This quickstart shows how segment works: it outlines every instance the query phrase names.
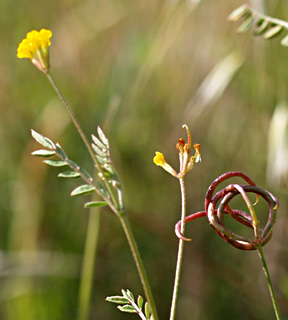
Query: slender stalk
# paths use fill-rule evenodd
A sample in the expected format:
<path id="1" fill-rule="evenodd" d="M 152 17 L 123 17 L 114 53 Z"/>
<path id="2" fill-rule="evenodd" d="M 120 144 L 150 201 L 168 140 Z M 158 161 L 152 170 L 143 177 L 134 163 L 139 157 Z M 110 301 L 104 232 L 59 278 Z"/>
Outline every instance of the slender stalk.
<path id="1" fill-rule="evenodd" d="M 46 73 L 46 75 L 51 84 L 58 95 L 60 99 L 64 105 L 74 125 L 83 141 L 89 153 L 95 164 L 97 164 L 95 159 L 95 155 L 91 146 L 81 127 L 78 122 L 69 104 L 63 95 L 61 91 L 52 77 L 50 73 Z"/>
<path id="2" fill-rule="evenodd" d="M 184 242 L 182 239 L 179 239 L 178 251 L 176 269 L 175 276 L 173 293 L 169 320 L 173 320 L 175 319 L 176 311 L 176 307 L 178 295 L 179 286 L 181 270 L 183 258 Z M 184 235 L 185 229 L 186 204 L 186 199 L 185 188 L 184 179 L 185 178 L 181 177 L 179 178 L 181 193 L 181 204 L 182 208 L 181 213 L 181 234 Z"/>
<path id="3" fill-rule="evenodd" d="M 129 244 L 137 269 L 147 301 L 149 303 L 153 320 L 159 320 L 154 300 L 148 279 L 144 265 L 138 249 L 138 247 L 129 222 L 123 208 L 123 205 L 120 206 L 107 180 L 105 180 L 105 184 L 113 202 L 110 206 L 119 218 Z M 82 276 L 85 272 L 86 267 L 88 272 L 87 278 L 81 286 L 83 291 L 80 295 L 80 312 L 83 317 L 81 320 L 87 319 L 89 303 L 89 301 L 84 302 L 84 299 L 90 299 L 91 287 L 92 271 L 94 264 L 94 256 L 95 248 L 93 248 L 92 241 L 95 247 L 98 239 L 93 239 L 91 234 L 93 231 L 88 230 L 87 236 L 92 237 L 86 240 L 91 243 L 91 247 L 87 244 L 87 257 L 85 252 L 86 266 L 83 266 L 83 271 Z M 46 73 L 47 77 L 63 103 L 73 123 L 82 139 L 90 154 L 90 155 L 94 162 L 96 168 L 99 172 L 103 172 L 91 147 L 72 110 L 50 73 Z M 89 229 L 94 224 L 89 222 Z M 104 173 L 102 178 L 106 179 Z M 122 200 L 122 196 L 118 199 Z M 97 238 L 97 235 L 93 236 Z"/>
<path id="4" fill-rule="evenodd" d="M 135 239 L 128 219 L 125 212 L 124 213 L 122 212 L 117 215 L 120 220 L 122 226 L 124 231 L 134 259 L 137 269 L 141 282 L 146 298 L 150 306 L 152 317 L 153 315 L 153 320 L 157 320 L 159 319 L 157 313 L 156 307 L 150 286 L 146 271 L 141 257 L 139 251 L 137 244 Z"/>
<path id="5" fill-rule="evenodd" d="M 275 314 L 277 320 L 282 320 L 281 315 L 277 300 L 275 294 L 272 284 L 272 283 L 268 268 L 263 251 L 262 246 L 260 243 L 257 247 L 258 252 L 261 260 L 262 262 L 264 273 L 267 280 L 269 290 L 273 306 Z"/>
<path id="6" fill-rule="evenodd" d="M 90 304 L 92 287 L 96 252 L 97 245 L 99 232 L 100 220 L 100 208 L 91 208 L 89 213 L 89 217 L 86 237 L 84 254 L 83 261 L 80 284 L 79 303 L 78 317 L 76 318 L 79 320 L 87 320 L 89 317 L 89 308 Z"/>
<path id="7" fill-rule="evenodd" d="M 110 184 L 109 184 L 105 175 L 102 171 L 102 169 L 98 161 L 88 140 L 82 129 L 75 116 L 69 104 L 63 95 L 60 89 L 53 78 L 50 73 L 45 73 L 49 81 L 61 100 L 65 107 L 67 112 L 71 119 L 80 136 L 86 147 L 92 159 L 97 170 L 102 173 L 103 179 L 105 183 L 105 185 L 111 198 L 112 202 L 108 200 L 109 201 L 106 202 L 111 203 L 111 208 L 114 212 L 117 211 L 118 207 L 118 203 L 112 190 Z"/>

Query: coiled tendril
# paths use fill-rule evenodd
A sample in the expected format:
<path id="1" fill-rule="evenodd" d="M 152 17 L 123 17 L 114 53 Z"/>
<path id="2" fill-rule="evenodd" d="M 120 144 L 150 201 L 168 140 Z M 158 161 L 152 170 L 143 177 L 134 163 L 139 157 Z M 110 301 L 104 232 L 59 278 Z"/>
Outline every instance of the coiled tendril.
<path id="1" fill-rule="evenodd" d="M 272 235 L 272 227 L 275 222 L 277 209 L 279 205 L 277 198 L 272 194 L 270 192 L 256 186 L 256 185 L 248 176 L 241 172 L 233 171 L 224 174 L 215 179 L 209 187 L 205 199 L 205 211 L 200 211 L 190 215 L 185 218 L 185 223 L 201 217 L 207 217 L 209 222 L 212 226 L 217 234 L 224 240 L 236 248 L 243 250 L 255 250 L 259 244 L 264 245 L 269 241 Z M 264 228 L 260 228 L 253 206 L 247 194 L 248 193 L 254 193 L 256 196 L 256 204 L 261 196 L 269 206 L 269 214 L 267 222 Z M 223 215 L 228 214 L 234 219 L 243 225 L 253 229 L 254 233 L 254 239 L 246 238 L 231 231 L 225 227 Z M 213 195 L 217 186 L 224 181 L 235 176 L 240 177 L 249 184 L 245 185 L 231 184 L 220 190 Z M 248 212 L 231 208 L 229 203 L 236 195 L 241 195 L 247 207 Z M 175 226 L 175 232 L 178 238 L 186 241 L 191 240 L 184 237 L 181 233 L 181 220 Z"/>

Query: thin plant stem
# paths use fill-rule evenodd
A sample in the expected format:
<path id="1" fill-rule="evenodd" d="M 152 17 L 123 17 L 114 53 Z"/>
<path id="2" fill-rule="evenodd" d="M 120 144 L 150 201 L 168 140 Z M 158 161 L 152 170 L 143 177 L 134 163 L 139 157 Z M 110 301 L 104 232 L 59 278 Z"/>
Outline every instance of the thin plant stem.
<path id="1" fill-rule="evenodd" d="M 145 295 L 150 307 L 152 316 L 153 316 L 153 320 L 158 320 L 157 310 L 156 307 L 150 286 L 150 284 L 148 278 L 139 250 L 134 236 L 128 219 L 125 212 L 122 212 L 118 214 L 118 218 L 119 218 L 125 234 L 131 251 L 135 262 L 140 279 Z"/>
<path id="2" fill-rule="evenodd" d="M 271 278 L 269 272 L 265 257 L 263 251 L 261 242 L 260 244 L 258 244 L 257 248 L 260 258 L 262 262 L 264 273 L 267 280 L 269 290 L 273 306 L 275 314 L 277 320 L 282 320 L 281 315 L 277 300 L 275 294 L 272 284 Z"/>
<path id="3" fill-rule="evenodd" d="M 181 271 L 182 263 L 183 259 L 184 241 L 181 239 L 179 239 L 178 251 L 176 269 L 175 276 L 173 293 L 171 307 L 170 312 L 170 316 L 169 320 L 174 320 L 175 318 L 176 312 L 176 308 L 178 296 L 179 287 Z M 186 199 L 185 188 L 184 179 L 185 178 L 181 177 L 179 178 L 181 193 L 181 208 L 182 206 L 181 213 L 181 234 L 184 235 L 185 229 L 186 204 Z"/>
<path id="4" fill-rule="evenodd" d="M 96 254 L 97 246 L 99 237 L 100 223 L 100 214 L 101 209 L 99 207 L 89 208 L 89 214 L 85 244 L 82 267 L 80 282 L 79 299 L 79 304 L 78 315 L 77 320 L 85 320 L 89 319 L 89 310 L 91 298 L 92 290 L 93 277 L 95 268 Z M 92 201 L 98 201 L 100 196 L 94 193 L 92 196 Z M 106 120 L 106 126 L 104 123 L 103 125 L 107 130 L 108 125 L 110 128 L 110 122 Z M 124 207 L 120 203 L 119 201 L 120 207 Z"/>
<path id="5" fill-rule="evenodd" d="M 85 245 L 81 275 L 80 284 L 79 301 L 78 320 L 87 320 L 89 317 L 89 309 L 91 297 L 93 278 L 95 262 L 96 254 L 96 250 L 98 241 L 100 222 L 100 208 L 90 208 L 89 215 L 87 230 Z"/>
<path id="6" fill-rule="evenodd" d="M 89 153 L 95 164 L 96 164 L 95 157 L 93 150 L 87 138 L 84 133 L 75 116 L 69 104 L 63 95 L 61 91 L 57 85 L 55 81 L 52 77 L 50 73 L 46 73 L 46 75 L 51 84 L 58 95 L 60 99 L 64 105 L 74 125 L 77 130 L 87 149 Z"/>
<path id="7" fill-rule="evenodd" d="M 111 209 L 115 212 L 121 223 L 132 253 L 137 269 L 146 298 L 150 306 L 152 317 L 153 315 L 153 320 L 159 320 L 157 313 L 156 307 L 150 286 L 145 268 L 135 239 L 128 219 L 124 210 L 123 205 L 119 206 L 114 194 L 107 180 L 105 180 L 105 183 L 114 205 L 110 205 Z M 94 162 L 96 168 L 100 172 L 102 172 L 101 167 L 99 164 L 89 143 L 70 106 L 63 95 L 61 91 L 52 77 L 50 73 L 46 73 L 47 77 L 63 103 L 73 123 L 82 139 L 90 154 Z M 83 308 L 83 317 L 87 315 L 88 310 L 84 309 L 89 307 L 84 305 L 80 308 Z M 92 259 L 89 263 L 88 259 L 92 258 L 94 257 L 89 258 L 87 253 L 87 268 L 93 266 Z M 86 296 L 90 291 L 89 297 L 91 293 L 91 289 L 87 287 L 86 290 Z M 87 283 L 82 285 L 88 287 L 88 279 Z M 91 274 L 89 275 L 90 281 L 91 286 Z M 96 245 L 96 242 L 94 238 L 94 245 Z M 104 180 L 106 176 L 103 174 Z M 84 320 L 84 318 L 80 320 Z M 91 242 L 92 245 L 92 239 Z"/>
<path id="8" fill-rule="evenodd" d="M 98 161 L 88 140 L 82 129 L 75 116 L 68 102 L 67 101 L 50 73 L 45 73 L 49 81 L 56 92 L 64 105 L 66 110 L 72 121 L 79 134 L 87 149 L 92 159 L 97 170 L 102 173 L 103 179 L 112 201 L 112 204 L 109 200 L 108 202 L 111 203 L 111 208 L 114 212 L 117 211 L 118 207 L 118 203 L 112 190 L 110 184 L 109 184 L 105 175 L 102 171 L 101 167 Z"/>

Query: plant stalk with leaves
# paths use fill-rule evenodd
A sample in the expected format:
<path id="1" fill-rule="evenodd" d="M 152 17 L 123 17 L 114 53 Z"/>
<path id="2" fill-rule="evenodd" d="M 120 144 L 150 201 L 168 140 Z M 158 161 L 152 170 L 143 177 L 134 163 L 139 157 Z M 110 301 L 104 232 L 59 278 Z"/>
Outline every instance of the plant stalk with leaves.
<path id="1" fill-rule="evenodd" d="M 109 142 L 107 138 L 100 127 L 97 128 L 98 137 L 92 135 L 93 142 L 91 146 L 75 116 L 71 108 L 51 75 L 50 70 L 49 47 L 51 43 L 50 39 L 53 33 L 49 30 L 43 29 L 38 32 L 34 30 L 28 33 L 26 37 L 19 45 L 17 55 L 20 58 L 29 58 L 35 66 L 46 75 L 65 107 L 72 121 L 83 141 L 94 163 L 97 173 L 96 179 L 93 179 L 91 175 L 68 157 L 59 143 L 54 143 L 48 138 L 32 130 L 32 137 L 45 148 L 31 153 L 36 156 L 49 157 L 56 155 L 60 160 L 48 159 L 43 162 L 47 164 L 56 167 L 69 166 L 71 170 L 60 173 L 58 177 L 72 178 L 81 177 L 86 183 L 76 188 L 71 192 L 71 196 L 82 195 L 97 192 L 104 201 L 99 201 L 87 202 L 84 207 L 99 207 L 108 205 L 120 220 L 136 265 L 144 292 L 148 302 L 151 312 L 151 316 L 154 320 L 158 320 L 157 311 L 145 268 L 124 207 L 121 184 L 111 159 L 110 153 Z"/>
<path id="2" fill-rule="evenodd" d="M 276 37 L 285 31 L 286 35 L 281 39 L 281 45 L 288 47 L 288 34 L 287 36 L 288 28 L 288 22 L 275 18 L 268 16 L 257 11 L 248 5 L 244 4 L 236 9 L 229 15 L 228 20 L 235 22 L 240 20 L 240 24 L 237 29 L 237 32 L 242 33 L 252 29 L 255 36 L 263 36 L 263 38 L 267 40 Z"/>
<path id="3" fill-rule="evenodd" d="M 201 161 L 200 144 L 194 144 L 195 154 L 191 157 L 191 135 L 187 125 L 183 125 L 187 133 L 187 142 L 181 138 L 176 145 L 179 155 L 180 168 L 178 173 L 174 168 L 167 163 L 162 153 L 157 152 L 153 160 L 156 165 L 160 166 L 173 176 L 179 180 L 181 195 L 181 220 L 175 225 L 175 232 L 179 239 L 174 285 L 169 320 L 175 320 L 184 246 L 185 241 L 191 240 L 184 237 L 185 223 L 201 217 L 207 217 L 209 223 L 220 237 L 228 243 L 241 250 L 257 250 L 262 262 L 270 293 L 276 317 L 280 320 L 281 316 L 262 248 L 272 237 L 272 228 L 275 222 L 278 205 L 278 200 L 271 193 L 256 186 L 252 180 L 241 172 L 228 172 L 217 178 L 208 189 L 205 201 L 205 210 L 193 214 L 186 217 L 186 197 L 184 179 L 185 175 L 194 168 L 194 164 Z M 69 158 L 59 143 L 55 143 L 48 138 L 33 130 L 31 131 L 34 139 L 45 148 L 32 152 L 33 155 L 46 158 L 57 157 L 57 159 L 45 159 L 44 163 L 56 167 L 70 167 L 68 171 L 61 172 L 58 176 L 65 178 L 81 178 L 86 183 L 79 186 L 71 192 L 71 196 L 83 195 L 96 192 L 100 196 L 101 200 L 87 202 L 84 207 L 96 207 L 109 206 L 118 218 L 125 234 L 134 259 L 147 302 L 140 295 L 136 301 L 131 291 L 122 289 L 122 296 L 115 296 L 107 297 L 107 301 L 117 303 L 120 311 L 131 313 L 137 313 L 142 320 L 159 320 L 154 300 L 146 272 L 124 206 L 121 184 L 111 158 L 109 141 L 99 126 L 97 130 L 97 136 L 92 135 L 92 144 L 90 144 L 70 107 L 50 73 L 49 49 L 52 32 L 43 28 L 40 32 L 32 30 L 20 44 L 18 48 L 18 58 L 29 58 L 35 66 L 45 74 L 63 103 L 72 121 L 83 141 L 93 161 L 97 175 L 93 176 Z M 244 32 L 254 23 L 258 35 L 263 33 L 266 39 L 276 36 L 283 28 L 288 29 L 282 22 L 265 16 L 261 16 L 245 4 L 230 15 L 230 19 L 234 21 L 244 19 L 239 31 Z M 261 197 L 265 200 L 269 208 L 268 223 L 262 228 L 247 193 L 252 193 L 256 195 L 256 204 Z M 245 226 L 253 230 L 254 238 L 250 239 L 237 234 L 226 228 L 224 221 L 224 216 L 229 216 Z M 227 179 L 235 176 L 242 177 L 248 185 L 231 184 L 213 194 L 220 183 Z M 237 195 L 241 195 L 248 209 L 248 212 L 232 208 L 230 202 Z M 88 317 L 87 306 L 84 306 L 81 318 L 83 320 Z"/>

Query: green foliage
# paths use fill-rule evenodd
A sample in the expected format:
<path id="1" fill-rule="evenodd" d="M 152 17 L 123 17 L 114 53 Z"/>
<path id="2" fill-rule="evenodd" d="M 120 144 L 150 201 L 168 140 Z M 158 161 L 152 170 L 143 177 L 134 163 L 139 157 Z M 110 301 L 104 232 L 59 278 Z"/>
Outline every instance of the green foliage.
<path id="1" fill-rule="evenodd" d="M 108 203 L 104 201 L 91 201 L 93 202 L 89 202 L 85 203 L 85 208 L 97 207 L 101 207 L 109 205 L 108 204 Z"/>
<path id="2" fill-rule="evenodd" d="M 94 187 L 90 185 L 83 185 L 79 186 L 72 191 L 70 195 L 72 196 L 76 196 L 80 195 L 89 194 L 95 191 L 95 187 Z"/>
<path id="3" fill-rule="evenodd" d="M 47 85 L 46 79 L 27 61 L 16 60 L 14 51 L 17 43 L 31 27 L 51 27 L 53 32 L 51 58 L 53 73 L 59 75 L 66 95 L 86 132 L 95 132 L 95 123 L 103 124 L 104 129 L 110 122 L 109 139 L 114 149 L 113 160 L 125 182 L 125 203 L 137 234 L 157 299 L 161 319 L 168 319 L 172 281 L 168 282 L 174 270 L 175 251 L 170 249 L 176 244 L 175 236 L 166 236 L 173 229 L 179 209 L 179 193 L 175 191 L 175 183 L 150 163 L 155 150 L 170 150 L 169 159 L 173 158 L 176 127 L 184 122 L 191 126 L 193 136 L 202 144 L 205 163 L 187 180 L 189 210 L 200 207 L 204 190 L 217 175 L 225 171 L 238 168 L 250 174 L 265 187 L 267 180 L 267 130 L 279 97 L 286 102 L 287 52 L 276 42 L 272 51 L 269 41 L 257 41 L 253 47 L 247 46 L 239 50 L 242 41 L 231 36 L 231 26 L 222 16 L 240 2 L 220 1 L 66 1 L 23 1 L 1 1 L 2 52 L 1 104 L 1 248 L 4 266 L 8 264 L 10 272 L 3 272 L 1 318 L 10 320 L 75 319 L 79 281 L 80 254 L 73 264 L 66 260 L 70 253 L 82 253 L 87 217 L 65 194 L 69 194 L 67 183 L 63 186 L 47 173 L 43 164 L 27 154 L 31 141 L 27 135 L 31 125 L 56 141 L 65 141 L 65 148 L 71 158 L 88 169 L 88 157 L 78 154 L 83 148 L 60 105 Z M 182 284 L 196 283 L 185 291 L 185 299 L 181 305 L 181 319 L 189 319 L 196 303 L 195 319 L 274 319 L 267 307 L 267 294 L 255 295 L 248 278 L 263 280 L 254 267 L 253 257 L 244 253 L 241 257 L 218 239 L 203 222 L 199 221 L 189 227 L 187 231 L 193 238 L 193 247 L 184 252 L 187 260 L 194 251 L 199 259 L 189 265 L 189 272 L 183 273 Z M 139 282 L 135 273 L 128 271 L 134 268 L 132 259 L 122 264 L 123 255 L 129 257 L 128 248 L 123 238 L 123 233 L 111 215 L 105 215 L 102 220 L 100 241 L 98 245 L 101 260 L 96 263 L 93 285 L 90 319 L 127 319 L 127 315 L 103 302 L 103 293 L 107 295 L 115 289 L 115 283 L 121 286 L 124 272 L 126 286 L 132 288 Z M 279 270 L 274 279 L 285 307 L 288 298 L 286 237 L 287 223 L 287 174 L 282 173 L 281 182 L 286 181 L 275 234 L 270 245 L 276 250 L 270 262 L 274 270 Z M 232 62 L 220 68 L 210 85 L 203 81 L 218 64 L 228 56 L 231 48 L 245 60 L 226 81 L 225 72 Z M 58 251 L 62 256 L 53 260 L 37 259 L 37 263 L 22 264 L 28 248 L 35 248 L 35 253 Z M 288 8 L 287 0 L 265 2 L 266 12 L 285 19 Z M 224 80 L 227 84 L 217 97 L 213 88 Z M 116 95 L 122 103 L 114 111 L 110 103 Z M 74 276 L 68 275 L 66 262 L 77 269 Z M 30 303 L 23 298 L 23 292 L 31 295 Z M 273 152 L 271 161 L 281 170 Z M 45 263 L 43 274 L 39 274 L 40 262 Z M 183 111 L 186 107 L 190 114 L 184 117 Z M 205 93 L 199 99 L 198 88 Z M 212 103 L 206 104 L 206 97 L 211 97 Z M 15 248 L 21 257 L 15 260 Z M 33 316 L 32 312 L 40 309 L 41 313 Z M 102 192 L 107 192 L 104 185 L 101 181 Z M 70 282 L 65 288 L 61 283 L 65 281 Z M 56 267 L 60 274 L 53 273 Z"/>
<path id="4" fill-rule="evenodd" d="M 97 191 L 105 201 L 89 202 L 85 204 L 86 208 L 94 206 L 98 206 L 99 207 L 109 205 L 112 209 L 115 209 L 115 205 L 120 207 L 123 206 L 122 199 L 121 185 L 113 165 L 109 148 L 109 142 L 107 138 L 100 127 L 97 128 L 98 137 L 92 135 L 92 147 L 95 153 L 96 167 L 99 171 L 96 177 L 95 182 L 90 174 L 76 163 L 70 159 L 68 157 L 59 143 L 54 143 L 48 138 L 33 130 L 31 132 L 34 139 L 43 146 L 50 150 L 42 149 L 32 152 L 32 155 L 42 157 L 50 157 L 56 155 L 61 160 L 48 159 L 43 161 L 44 163 L 54 167 L 58 167 L 69 166 L 72 171 L 65 171 L 58 174 L 58 177 L 71 178 L 81 177 L 85 182 L 86 184 L 76 187 L 69 195 L 74 196 L 89 194 Z M 117 190 L 118 202 L 115 204 L 115 198 L 112 189 Z"/>
<path id="5" fill-rule="evenodd" d="M 254 36 L 263 36 L 263 38 L 267 40 L 279 36 L 283 30 L 288 31 L 288 22 L 273 18 L 260 13 L 259 13 L 246 4 L 245 4 L 234 10 L 229 16 L 228 19 L 233 22 L 240 21 L 240 25 L 237 29 L 237 32 L 241 33 L 245 32 L 252 28 Z M 288 35 L 281 39 L 281 44 L 284 46 L 288 46 Z"/>
<path id="6" fill-rule="evenodd" d="M 126 291 L 122 289 L 121 292 L 122 292 L 122 296 L 111 296 L 106 298 L 106 301 L 118 304 L 121 304 L 117 307 L 120 311 L 130 313 L 138 313 L 139 317 L 143 320 L 152 320 L 150 308 L 148 303 L 146 301 L 143 312 L 143 305 L 144 301 L 143 297 L 139 295 L 136 302 L 133 294 L 130 290 L 126 290 Z"/>
<path id="7" fill-rule="evenodd" d="M 68 158 L 66 154 L 62 148 L 58 143 L 54 144 L 50 139 L 33 130 L 31 131 L 32 135 L 35 140 L 43 146 L 52 150 L 42 150 L 42 149 L 32 152 L 32 155 L 44 157 L 48 157 L 56 155 L 62 160 L 56 160 L 48 159 L 43 161 L 44 163 L 54 167 L 59 167 L 68 166 L 74 171 L 65 171 L 58 174 L 58 177 L 71 178 L 80 177 L 88 184 L 81 185 L 75 188 L 70 194 L 71 196 L 75 196 L 89 194 L 95 192 L 97 188 L 97 185 L 94 185 L 93 179 L 89 173 L 73 161 Z M 98 192 L 102 192 L 100 189 L 98 189 Z M 85 207 L 89 207 L 89 204 Z"/>

